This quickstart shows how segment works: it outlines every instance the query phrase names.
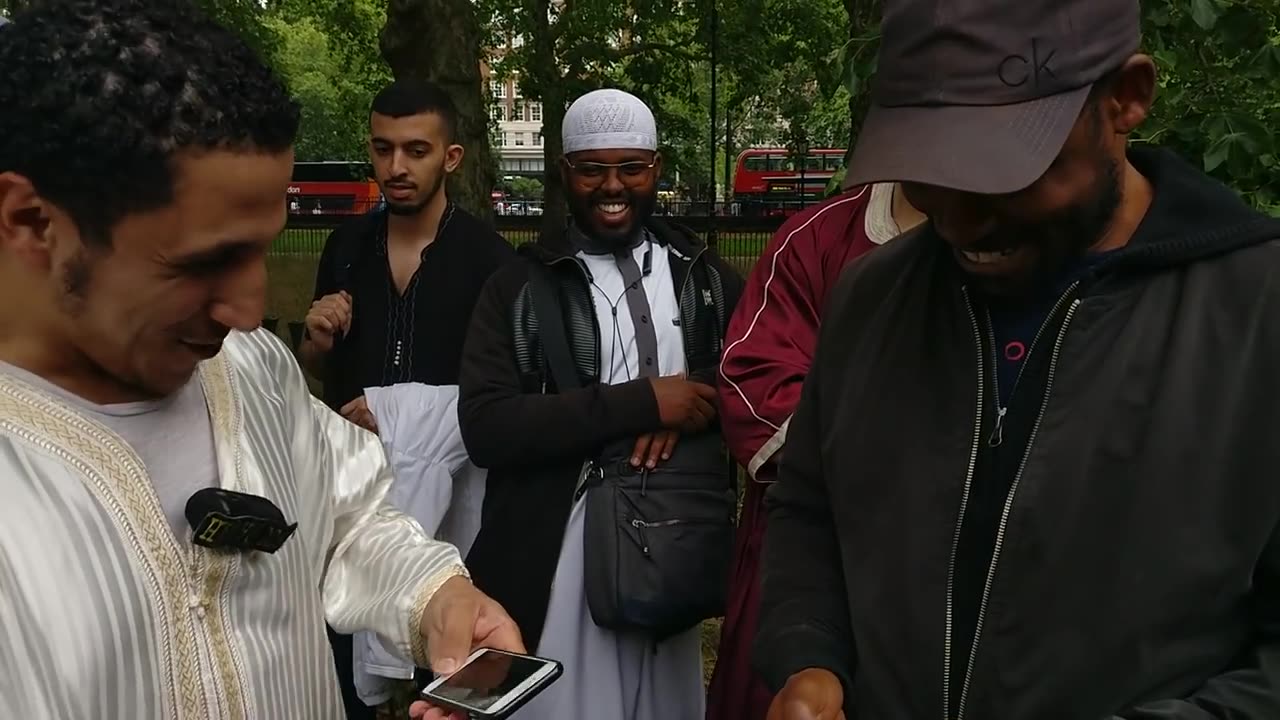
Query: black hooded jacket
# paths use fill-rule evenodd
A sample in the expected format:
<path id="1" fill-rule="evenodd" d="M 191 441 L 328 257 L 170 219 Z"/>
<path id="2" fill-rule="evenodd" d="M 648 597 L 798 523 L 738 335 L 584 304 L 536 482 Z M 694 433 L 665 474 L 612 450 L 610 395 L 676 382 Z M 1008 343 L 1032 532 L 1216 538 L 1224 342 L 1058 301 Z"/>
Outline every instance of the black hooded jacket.
<path id="1" fill-rule="evenodd" d="M 828 668 L 843 679 L 848 717 L 921 719 L 1280 718 L 1280 224 L 1247 208 L 1234 193 L 1164 151 L 1132 151 L 1129 159 L 1155 187 L 1154 201 L 1132 242 L 1099 263 L 1062 299 L 1029 356 L 1004 422 L 999 449 L 989 443 L 996 417 L 989 332 L 949 250 L 927 226 L 854 262 L 835 291 L 799 408 L 791 422 L 780 481 L 770 489 L 757 665 L 776 688 L 801 668 Z M 978 538 L 986 550 L 958 558 L 957 548 Z M 985 533 L 976 530 L 982 516 L 992 518 Z"/>

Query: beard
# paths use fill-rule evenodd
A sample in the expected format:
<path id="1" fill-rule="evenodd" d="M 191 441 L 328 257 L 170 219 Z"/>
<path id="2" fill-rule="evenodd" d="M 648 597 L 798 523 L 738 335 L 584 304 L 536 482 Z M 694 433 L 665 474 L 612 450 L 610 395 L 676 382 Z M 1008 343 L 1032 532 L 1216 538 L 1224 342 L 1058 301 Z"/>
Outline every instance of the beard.
<path id="1" fill-rule="evenodd" d="M 59 269 L 59 276 L 62 293 L 59 299 L 59 307 L 69 317 L 74 318 L 80 316 L 85 309 L 89 288 L 93 278 L 94 270 L 101 255 L 100 251 L 90 249 L 82 245 Z"/>
<path id="2" fill-rule="evenodd" d="M 1034 257 L 1024 271 L 1005 277 L 974 277 L 975 283 L 990 296 L 1023 296 L 1054 284 L 1068 268 L 1083 258 L 1102 239 L 1122 201 L 1120 162 L 1109 155 L 1100 154 L 1098 162 L 1098 181 L 1089 196 L 1048 216 L 1030 222 L 1007 224 L 970 249 L 979 251 L 1024 248 L 1034 252 Z"/>
<path id="3" fill-rule="evenodd" d="M 407 203 L 397 203 L 387 199 L 386 203 L 388 211 L 392 214 L 403 216 L 413 216 L 422 212 L 437 196 L 441 191 L 446 179 L 446 174 L 442 167 L 435 177 L 427 192 L 418 201 Z M 384 189 L 384 197 L 387 197 Z"/>
<path id="4" fill-rule="evenodd" d="M 567 203 L 574 222 L 584 235 L 586 240 L 596 247 L 583 249 L 589 252 L 608 252 L 626 245 L 634 239 L 648 218 L 653 214 L 657 199 L 656 190 L 651 192 L 636 192 L 625 188 L 620 192 L 607 192 L 599 190 L 584 194 L 568 194 Z M 597 205 L 610 202 L 625 203 L 629 209 L 626 223 L 618 225 L 606 224 L 597 209 Z"/>

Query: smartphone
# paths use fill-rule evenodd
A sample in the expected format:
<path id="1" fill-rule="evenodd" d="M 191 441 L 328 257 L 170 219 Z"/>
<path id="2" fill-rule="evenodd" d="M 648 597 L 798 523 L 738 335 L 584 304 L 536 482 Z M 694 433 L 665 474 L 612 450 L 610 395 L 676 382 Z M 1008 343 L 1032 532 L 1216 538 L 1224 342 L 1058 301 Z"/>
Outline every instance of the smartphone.
<path id="1" fill-rule="evenodd" d="M 562 665 L 555 660 L 483 648 L 474 652 L 457 671 L 449 675 L 436 678 L 423 689 L 421 697 L 429 703 L 466 714 L 470 717 L 486 720 L 506 718 L 556 680 L 562 673 Z"/>

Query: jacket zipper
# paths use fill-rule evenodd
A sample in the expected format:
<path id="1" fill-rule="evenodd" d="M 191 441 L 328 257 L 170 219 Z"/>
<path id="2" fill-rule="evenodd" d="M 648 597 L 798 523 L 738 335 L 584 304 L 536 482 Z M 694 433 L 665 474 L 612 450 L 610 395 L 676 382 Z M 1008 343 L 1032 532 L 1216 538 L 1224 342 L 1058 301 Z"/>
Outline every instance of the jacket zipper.
<path id="1" fill-rule="evenodd" d="M 976 414 L 971 451 L 962 493 L 961 503 L 949 558 L 945 594 L 946 603 L 945 618 L 943 685 L 943 720 L 951 720 L 950 709 L 950 688 L 953 623 L 953 592 L 957 551 L 972 485 L 981 438 L 982 417 L 985 405 L 985 387 L 984 356 L 981 330 L 967 288 L 961 288 L 970 318 L 975 342 L 978 373 Z"/>
<path id="2" fill-rule="evenodd" d="M 1075 298 L 1068 308 L 1054 343 L 1041 402 L 1019 465 L 1003 505 L 991 561 L 985 581 L 956 715 L 956 720 L 963 720 L 965 707 L 972 679 L 974 664 L 989 602 L 994 577 L 1003 547 L 1012 506 L 1033 445 L 1045 413 L 1054 381 L 1062 344 L 1074 314 L 1081 301 Z M 1074 283 L 1055 306 L 1054 313 L 1075 288 Z M 951 598 L 948 590 L 948 620 L 951 613 Z M 950 622 L 948 622 L 948 636 L 946 648 L 950 648 Z M 952 566 L 954 566 L 955 548 L 953 544 Z M 965 496 L 967 500 L 968 489 L 966 485 Z M 944 695 L 944 708 L 947 700 Z"/>
<path id="3" fill-rule="evenodd" d="M 992 371 L 997 409 L 995 426 L 988 441 L 989 447 L 999 447 L 1003 441 L 1003 424 L 1008 408 L 1008 403 L 999 403 L 998 368 L 993 327 L 988 310 L 986 315 L 987 325 L 991 346 Z M 1042 323 L 1027 350 L 1010 391 L 1008 399 L 1011 401 L 1015 394 L 1030 357 L 1046 329 L 1058 314 L 1063 304 L 1072 294 L 1080 282 L 1078 281 L 1072 283 L 1054 305 Z"/>

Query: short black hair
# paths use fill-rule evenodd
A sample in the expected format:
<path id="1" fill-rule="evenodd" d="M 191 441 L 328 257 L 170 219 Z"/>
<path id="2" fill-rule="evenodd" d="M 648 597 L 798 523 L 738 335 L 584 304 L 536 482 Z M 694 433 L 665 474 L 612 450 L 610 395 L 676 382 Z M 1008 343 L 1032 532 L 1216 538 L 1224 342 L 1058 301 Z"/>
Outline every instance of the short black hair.
<path id="1" fill-rule="evenodd" d="M 381 90 L 374 98 L 371 105 L 371 113 L 397 118 L 429 113 L 437 114 L 444 122 L 448 142 L 453 142 L 456 137 L 458 122 L 458 112 L 455 104 L 448 92 L 438 85 L 429 81 L 407 78 L 396 80 Z"/>
<path id="2" fill-rule="evenodd" d="M 0 35 L 0 172 L 16 172 L 28 178 L 41 195 L 69 212 L 88 242 L 109 243 L 110 229 L 126 215 L 163 207 L 173 201 L 175 158 L 185 151 L 223 150 L 272 153 L 286 152 L 295 143 L 300 109 L 283 84 L 243 40 L 211 19 L 187 0 L 43 0 L 14 15 Z"/>

